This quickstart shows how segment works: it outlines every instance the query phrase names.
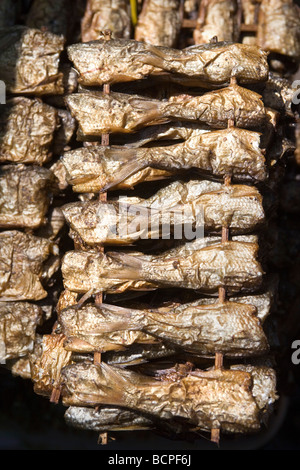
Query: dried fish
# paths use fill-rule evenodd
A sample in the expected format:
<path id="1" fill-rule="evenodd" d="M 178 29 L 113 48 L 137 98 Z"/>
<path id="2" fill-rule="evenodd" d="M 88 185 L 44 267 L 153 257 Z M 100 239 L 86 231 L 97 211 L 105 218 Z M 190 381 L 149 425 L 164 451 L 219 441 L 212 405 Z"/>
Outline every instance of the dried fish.
<path id="1" fill-rule="evenodd" d="M 237 2 L 232 0 L 201 0 L 199 18 L 198 16 L 196 28 L 194 28 L 193 37 L 195 44 L 204 44 L 215 38 L 219 41 L 234 41 L 237 37 Z"/>
<path id="2" fill-rule="evenodd" d="M 257 37 L 257 44 L 263 49 L 270 52 L 285 55 L 295 60 L 299 60 L 300 56 L 300 10 L 297 4 L 292 0 L 262 0 L 259 11 Z"/>
<path id="3" fill-rule="evenodd" d="M 103 36 L 103 32 L 110 29 L 112 38 L 120 38 L 129 39 L 131 34 L 131 17 L 130 4 L 128 0 L 87 0 L 85 13 L 81 23 L 81 36 L 82 42 L 87 42 L 97 40 Z"/>
<path id="4" fill-rule="evenodd" d="M 35 231 L 35 235 L 41 237 L 46 238 L 57 243 L 58 243 L 61 238 L 63 233 L 63 229 L 65 226 L 65 219 L 63 215 L 62 211 L 60 207 L 53 207 L 53 204 L 48 212 L 46 222 L 44 225 L 40 226 L 38 230 Z"/>
<path id="5" fill-rule="evenodd" d="M 35 166 L 26 166 L 21 164 L 19 165 L 5 165 L 1 167 L 0 176 L 0 228 L 19 228 L 24 227 L 32 229 L 36 229 L 44 222 L 47 211 L 49 207 L 53 192 L 57 189 L 55 175 L 48 169 Z"/>
<path id="6" fill-rule="evenodd" d="M 146 363 L 149 364 L 153 361 L 172 356 L 177 355 L 179 351 L 177 347 L 173 343 L 173 345 L 157 341 L 158 342 L 146 343 L 134 343 L 130 346 L 123 350 L 114 350 L 108 351 L 104 353 L 105 361 L 107 364 L 117 365 L 121 367 L 129 367 L 139 365 Z"/>
<path id="7" fill-rule="evenodd" d="M 230 297 L 229 301 L 233 303 L 244 304 L 244 303 L 250 306 L 256 310 L 256 314 L 262 325 L 263 325 L 266 319 L 269 315 L 272 307 L 274 296 L 273 290 L 274 286 L 269 287 L 267 291 L 259 294 L 241 295 L 234 297 Z M 212 297 L 201 297 L 196 300 L 188 303 L 172 305 L 168 307 L 164 306 L 155 308 L 162 314 L 166 312 L 173 311 L 179 314 L 187 308 L 191 309 L 216 303 L 216 299 Z"/>
<path id="8" fill-rule="evenodd" d="M 69 145 L 72 138 L 75 134 L 76 128 L 76 121 L 71 115 L 69 111 L 65 109 L 57 109 L 58 125 L 55 133 L 53 138 L 53 142 L 52 151 L 54 155 L 61 155 L 64 151 L 69 149 L 68 145 Z"/>
<path id="9" fill-rule="evenodd" d="M 281 114 L 286 114 L 289 116 L 294 117 L 293 107 L 293 99 L 296 92 L 296 88 L 290 80 L 270 71 L 268 80 L 265 84 L 264 88 L 262 92 L 263 101 L 265 105 L 273 109 L 281 112 Z"/>
<path id="10" fill-rule="evenodd" d="M 54 134 L 58 124 L 58 117 L 56 109 L 44 103 L 37 99 L 31 99 L 24 97 L 16 97 L 7 101 L 7 105 L 0 105 L 0 161 L 11 161 L 15 163 L 24 163 L 43 164 L 51 158 L 51 147 L 54 138 Z"/>
<path id="11" fill-rule="evenodd" d="M 265 353 L 268 349 L 268 343 L 260 322 L 256 315 L 256 308 L 250 305 L 233 302 L 217 302 L 213 304 L 181 307 L 179 312 L 175 308 L 163 313 L 157 310 L 151 309 L 137 310 L 105 304 L 98 305 L 88 304 L 84 305 L 79 309 L 75 307 L 70 307 L 60 312 L 59 319 L 63 334 L 68 338 L 65 347 L 69 350 L 87 352 L 117 350 L 125 346 L 129 346 L 135 342 L 146 343 L 148 339 L 146 335 L 180 348 L 187 352 L 202 356 L 214 356 L 217 351 L 229 357 L 245 357 Z"/>
<path id="12" fill-rule="evenodd" d="M 260 147 L 261 143 L 261 137 L 259 133 L 243 129 L 233 128 L 204 133 L 195 133 L 183 143 L 165 146 L 156 146 L 145 148 L 125 148 L 96 146 L 82 147 L 65 153 L 61 159 L 65 167 L 67 180 L 75 192 L 94 192 L 107 190 L 128 183 L 130 176 L 132 187 L 144 179 L 139 172 L 144 169 L 152 168 L 167 172 L 167 174 L 161 173 L 162 178 L 181 171 L 195 169 L 203 176 L 209 175 L 219 178 L 230 175 L 236 181 L 263 181 L 267 179 L 268 171 L 263 151 Z"/>
<path id="13" fill-rule="evenodd" d="M 53 388 L 59 386 L 60 382 L 60 374 L 64 366 L 70 364 L 71 358 L 71 352 L 65 350 L 63 345 L 65 338 L 63 335 L 57 334 L 44 334 L 40 342 L 36 346 L 35 354 L 30 358 L 31 370 L 31 379 L 34 384 L 34 392 L 40 395 L 50 396 Z"/>
<path id="14" fill-rule="evenodd" d="M 191 122 L 185 122 L 177 121 L 154 126 L 146 127 L 131 135 L 119 136 L 119 139 L 123 137 L 123 139 L 119 145 L 121 145 L 126 148 L 135 148 L 145 146 L 150 143 L 152 143 L 162 141 L 163 144 L 178 143 L 175 141 L 184 141 L 194 136 L 209 132 L 212 130 L 204 124 L 198 124 Z"/>
<path id="15" fill-rule="evenodd" d="M 181 26 L 181 19 L 182 13 L 180 7 L 180 0 L 148 0 L 143 3 L 142 9 L 138 17 L 138 21 L 135 29 L 134 38 L 138 41 L 143 41 L 150 44 L 168 47 L 176 47 Z"/>
<path id="16" fill-rule="evenodd" d="M 246 25 L 256 25 L 258 16 L 259 6 L 259 0 L 243 0 L 241 3 L 243 22 Z M 256 35 L 254 31 L 252 32 L 246 31 L 242 36 L 242 41 L 244 44 L 255 45 L 257 44 L 257 40 Z"/>
<path id="17" fill-rule="evenodd" d="M 172 238 L 177 224 L 188 225 L 194 229 L 202 228 L 205 233 L 214 232 L 220 232 L 223 226 L 229 227 L 232 233 L 245 233 L 258 229 L 264 223 L 264 212 L 262 204 L 262 197 L 256 188 L 244 185 L 237 185 L 223 186 L 219 183 L 193 180 L 187 183 L 175 182 L 161 190 L 151 198 L 147 199 L 136 198 L 132 201 L 128 198 L 110 202 L 94 201 L 69 203 L 61 207 L 67 222 L 73 231 L 87 244 L 91 246 L 106 244 L 130 244 L 139 239 L 162 238 Z"/>
<path id="18" fill-rule="evenodd" d="M 196 13 L 197 15 L 198 7 L 198 0 L 184 0 L 184 4 L 183 9 L 184 7 L 184 12 L 187 16 L 188 17 L 195 17 Z"/>
<path id="19" fill-rule="evenodd" d="M 120 331 L 114 331 L 101 333 L 100 329 L 98 329 L 97 320 L 101 320 L 101 318 L 98 319 L 95 311 L 83 305 L 83 309 L 78 310 L 75 306 L 72 311 L 72 307 L 62 311 L 60 314 L 60 320 L 59 325 L 62 332 L 66 337 L 64 344 L 65 349 L 69 351 L 81 353 L 91 353 L 97 351 L 105 352 L 108 351 L 123 351 L 133 344 L 140 344 L 144 345 L 155 344 L 158 342 L 154 337 L 141 331 L 135 331 L 131 329 Z M 84 324 L 84 330 L 80 331 L 80 329 Z M 101 309 L 97 312 L 101 315 Z M 102 321 L 106 319 L 102 316 Z M 97 329 L 97 332 L 92 329 Z"/>
<path id="20" fill-rule="evenodd" d="M 32 351 L 27 354 L 27 355 L 13 359 L 7 360 L 5 367 L 9 369 L 14 376 L 18 376 L 24 379 L 31 380 L 31 364 L 39 357 L 40 351 L 40 346 L 42 342 L 42 334 L 36 333 L 35 335 L 33 347 Z"/>
<path id="21" fill-rule="evenodd" d="M 252 391 L 254 397 L 259 408 L 264 411 L 265 419 L 268 412 L 268 405 L 272 405 L 278 398 L 275 387 L 276 381 L 276 374 L 275 370 L 267 365 L 236 364 L 230 366 L 230 370 L 238 370 L 247 372 L 251 374 L 253 382 L 253 386 Z"/>
<path id="22" fill-rule="evenodd" d="M 175 49 L 151 45 L 142 41 L 115 39 L 110 41 L 100 40 L 88 43 L 74 44 L 67 48 L 69 58 L 79 75 L 78 80 L 80 84 L 88 86 L 102 85 L 106 83 L 113 83 L 133 81 L 141 79 L 153 74 L 167 73 L 176 80 L 180 78 L 192 79 L 194 86 L 202 86 L 206 87 L 221 86 L 228 84 L 231 77 L 235 76 L 239 83 L 253 83 L 267 80 L 268 69 L 267 54 L 256 46 L 250 46 L 237 43 L 218 43 L 192 46 L 184 49 Z"/>
<path id="23" fill-rule="evenodd" d="M 218 244 L 218 237 L 210 239 L 198 239 L 157 256 L 144 254 L 137 252 L 111 252 L 101 253 L 94 251 L 71 251 L 66 253 L 62 260 L 62 270 L 64 287 L 72 291 L 84 293 L 89 292 L 122 292 L 128 289 L 138 289 L 145 290 L 160 287 L 176 287 L 194 289 L 209 293 L 216 293 L 219 287 L 227 287 L 228 293 L 241 292 L 252 292 L 261 285 L 263 272 L 260 264 L 257 260 L 258 245 L 254 242 L 234 241 Z"/>
<path id="24" fill-rule="evenodd" d="M 23 379 L 30 380 L 31 378 L 30 364 L 29 361 L 28 356 L 24 356 L 24 357 L 8 360 L 6 364 L 6 368 L 9 369 L 12 375 L 15 376 L 21 377 Z"/>
<path id="25" fill-rule="evenodd" d="M 25 356 L 33 351 L 36 334 L 36 328 L 41 322 L 43 316 L 42 309 L 37 305 L 26 302 L 0 302 L 0 361 L 2 364 L 8 360 L 18 358 Z"/>
<path id="26" fill-rule="evenodd" d="M 28 234 L 18 231 L 5 231 L 0 233 L 0 271 L 1 275 L 0 288 L 0 301 L 7 301 L 32 300 L 39 300 L 44 298 L 48 295 L 42 284 L 47 281 L 48 274 L 51 274 L 53 269 L 57 269 L 57 259 L 58 249 L 57 245 L 46 239 Z"/>
<path id="27" fill-rule="evenodd" d="M 61 94 L 64 92 L 63 81 L 63 74 L 59 71 L 60 55 L 64 47 L 64 37 L 53 34 L 49 32 L 43 32 L 39 30 L 19 25 L 9 28 L 1 29 L 0 34 L 0 62 L 1 66 L 0 79 L 4 81 L 8 92 L 18 94 L 27 94 L 42 95 Z"/>
<path id="28" fill-rule="evenodd" d="M 67 424 L 75 428 L 100 432 L 111 431 L 128 431 L 153 429 L 155 426 L 153 421 L 143 414 L 122 408 L 112 407 L 100 407 L 96 409 L 94 408 L 71 406 L 66 411 L 64 416 Z"/>
<path id="29" fill-rule="evenodd" d="M 196 370 L 172 381 L 156 380 L 141 374 L 111 366 L 103 362 L 98 365 L 82 363 L 67 366 L 62 369 L 63 387 L 63 404 L 69 406 L 94 406 L 101 405 L 124 406 L 134 411 L 148 413 L 162 419 L 171 420 L 175 418 L 185 419 L 188 425 L 193 424 L 202 430 L 207 431 L 217 427 L 226 432 L 242 432 L 259 431 L 261 423 L 261 412 L 267 409 L 274 400 L 276 383 L 272 382 L 272 389 L 267 391 L 264 409 L 260 408 L 261 402 L 253 393 L 253 383 L 255 373 L 238 370 L 210 370 L 206 371 Z"/>
<path id="30" fill-rule="evenodd" d="M 199 96 L 184 95 L 174 96 L 166 101 L 148 99 L 142 96 L 117 93 L 106 94 L 94 92 L 86 93 L 76 93 L 66 96 L 66 102 L 70 109 L 71 113 L 79 123 L 79 131 L 82 136 L 99 136 L 105 133 L 127 133 L 134 132 L 143 127 L 176 120 L 183 120 L 206 124 L 215 129 L 226 128 L 229 120 L 233 120 L 237 127 L 248 128 L 259 128 L 268 122 L 265 108 L 260 95 L 254 92 L 236 85 L 232 85 L 222 89 L 211 91 Z"/>

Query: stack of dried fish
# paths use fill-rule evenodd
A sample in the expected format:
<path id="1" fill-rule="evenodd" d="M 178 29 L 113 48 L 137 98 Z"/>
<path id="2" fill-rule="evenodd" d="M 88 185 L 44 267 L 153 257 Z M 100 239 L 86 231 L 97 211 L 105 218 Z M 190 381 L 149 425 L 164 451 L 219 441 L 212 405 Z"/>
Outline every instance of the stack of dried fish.
<path id="1" fill-rule="evenodd" d="M 207 30 L 212 37 L 223 39 L 226 34 L 229 40 L 236 40 L 244 44 L 258 45 L 268 53 L 268 60 L 270 71 L 268 80 L 261 92 L 266 105 L 280 112 L 277 133 L 292 141 L 291 150 L 295 149 L 293 158 L 289 160 L 284 172 L 280 166 L 277 170 L 277 177 L 280 182 L 276 189 L 278 196 L 278 215 L 276 224 L 272 223 L 272 228 L 269 233 L 274 242 L 274 248 L 270 257 L 272 270 L 280 270 L 282 274 L 280 284 L 282 290 L 279 303 L 282 314 L 282 324 L 284 316 L 294 311 L 298 301 L 297 282 L 293 265 L 299 257 L 299 224 L 293 215 L 297 210 L 299 171 L 300 134 L 299 129 L 299 80 L 300 44 L 300 13 L 299 2 L 291 0 L 243 0 L 239 2 L 232 0 L 228 1 L 218 0 L 209 1 L 201 0 L 191 8 L 193 20 L 197 16 L 197 21 L 183 21 L 183 27 L 187 37 L 193 35 L 195 41 L 200 44 L 204 41 Z M 290 345 L 297 336 L 295 331 L 290 330 L 289 336 L 286 340 L 287 355 Z M 282 325 L 279 330 L 285 331 L 286 327 Z"/>
<path id="2" fill-rule="evenodd" d="M 153 429 L 182 434 L 195 429 L 240 433 L 257 431 L 276 399 L 276 379 L 274 369 L 264 362 L 271 346 L 264 325 L 270 313 L 273 295 L 266 280 L 258 243 L 268 217 L 268 208 L 262 193 L 267 192 L 271 166 L 278 158 L 278 151 L 269 152 L 276 129 L 276 111 L 269 109 L 251 87 L 265 83 L 268 78 L 267 55 L 255 46 L 232 43 L 215 43 L 179 50 L 129 39 L 101 39 L 75 44 L 67 48 L 69 58 L 78 73 L 79 92 L 66 95 L 67 106 L 78 123 L 78 148 L 65 152 L 62 158 L 68 182 L 80 196 L 78 201 L 67 203 L 62 208 L 75 249 L 66 253 L 62 261 L 63 291 L 57 306 L 58 317 L 55 332 L 43 337 L 32 363 L 32 377 L 35 391 L 57 401 L 59 393 L 67 409 L 66 420 L 74 426 L 101 431 L 124 429 Z M 113 92 L 113 87 L 128 81 L 138 90 L 141 78 L 149 82 L 174 83 L 179 91 L 162 100 L 142 94 Z M 162 180 L 155 194 L 143 198 L 146 181 Z M 118 199 L 116 192 L 130 187 L 141 191 Z M 221 368 L 213 363 L 221 355 L 225 361 L 233 361 L 230 366 Z M 246 360 L 250 365 L 252 358 L 259 358 L 256 365 L 240 366 L 235 361 Z M 173 366 L 163 370 L 159 358 L 167 358 Z M 260 379 L 269 384 L 264 396 L 259 385 Z M 138 303 L 130 299 L 130 291 L 140 296 Z M 212 386 L 217 405 L 212 412 Z M 148 302 L 154 290 L 157 300 Z M 104 141 L 108 133 L 112 144 Z M 106 200 L 100 196 L 109 190 Z M 106 85 L 103 94 L 98 88 Z"/>
<path id="3" fill-rule="evenodd" d="M 299 8 L 296 1 L 290 0 L 244 0 L 240 1 L 234 0 L 199 0 L 194 8 L 198 19 L 193 23 L 187 22 L 186 27 L 193 28 L 193 39 L 195 44 L 202 44 L 207 43 L 215 36 L 221 41 L 237 41 L 246 44 L 257 45 L 270 54 L 270 66 L 272 70 L 280 73 L 284 72 L 290 74 L 298 67 L 300 47 L 299 26 Z"/>
<path id="4" fill-rule="evenodd" d="M 40 25 L 35 2 L 28 17 L 28 26 L 21 24 L 13 24 L 18 20 L 15 14 L 11 25 L 2 28 L 0 32 L 1 52 L 0 56 L 1 68 L 0 77 L 6 87 L 6 104 L 1 104 L 0 131 L 0 214 L 1 290 L 0 294 L 1 310 L 0 326 L 1 330 L 1 363 L 12 369 L 13 373 L 26 377 L 31 376 L 27 358 L 33 353 L 35 341 L 39 339 L 38 331 L 42 331 L 43 325 L 53 314 L 58 293 L 57 275 L 60 265 L 59 245 L 64 219 L 61 211 L 56 202 L 61 184 L 57 166 L 52 166 L 57 156 L 67 145 L 75 129 L 75 122 L 66 109 L 58 109 L 46 101 L 65 93 L 65 80 L 60 61 L 65 42 L 64 36 L 55 34 L 47 30 L 45 15 L 44 31 L 35 27 Z"/>
<path id="5" fill-rule="evenodd" d="M 71 20 L 69 0 L 33 2 L 24 24 L 0 30 L 2 72 L 0 78 L 5 81 L 10 100 L 1 108 L 0 157 L 2 163 L 0 181 L 0 256 L 2 275 L 0 290 L 0 358 L 16 374 L 32 379 L 34 391 L 66 406 L 65 420 L 72 426 L 100 432 L 145 429 L 181 437 L 198 431 L 211 433 L 212 440 L 218 442 L 220 433 L 258 433 L 277 402 L 276 366 L 271 353 L 273 343 L 272 310 L 277 286 L 269 271 L 277 259 L 267 242 L 274 217 L 273 205 L 284 170 L 285 156 L 294 151 L 290 136 L 295 117 L 294 90 L 289 78 L 299 62 L 298 11 L 291 0 L 265 2 L 146 0 L 134 10 L 134 2 L 119 0 L 76 2 L 75 20 Z M 60 267 L 63 284 L 59 300 L 49 297 L 51 279 Z M 39 328 L 55 306 L 57 315 L 53 330 L 39 334 Z M 61 265 L 59 250 L 61 227 L 65 221 L 70 231 Z M 280 21 L 280 38 L 274 38 L 274 23 Z M 190 48 L 187 30 L 193 33 L 193 44 Z M 2 2 L 12 18 L 17 13 Z M 251 27 L 258 22 L 257 33 Z"/>

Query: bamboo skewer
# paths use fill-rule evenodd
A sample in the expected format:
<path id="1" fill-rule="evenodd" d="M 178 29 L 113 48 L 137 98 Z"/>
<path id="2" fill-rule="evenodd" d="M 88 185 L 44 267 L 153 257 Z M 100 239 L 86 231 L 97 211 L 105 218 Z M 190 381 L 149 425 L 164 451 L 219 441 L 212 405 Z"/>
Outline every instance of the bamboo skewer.
<path id="1" fill-rule="evenodd" d="M 99 434 L 98 441 L 99 444 L 106 445 L 108 441 L 108 435 L 106 432 Z M 107 132 L 106 134 L 102 134 L 101 139 L 101 146 L 109 146 L 109 135 Z M 94 353 L 94 364 L 101 364 L 101 353 L 102 352 L 98 351 Z M 100 293 L 96 295 L 95 302 L 97 304 L 101 304 L 103 301 L 103 295 L 104 294 Z M 103 84 L 103 94 L 110 94 L 110 84 Z M 111 31 L 107 29 L 104 33 L 104 39 L 108 42 L 111 38 Z M 100 201 L 107 201 L 107 193 L 102 193 L 100 192 L 98 197 Z M 99 247 L 99 252 L 104 252 L 104 247 L 103 246 Z"/>
<path id="2" fill-rule="evenodd" d="M 220 428 L 211 428 L 211 441 L 219 445 L 220 439 Z M 223 366 L 223 354 L 219 352 L 216 352 L 215 357 L 215 369 L 221 369 Z M 226 290 L 223 286 L 218 288 L 218 299 L 220 303 L 225 302 L 226 298 Z M 223 225 L 222 230 L 222 235 L 221 242 L 226 243 L 229 239 L 229 228 Z M 231 183 L 231 178 L 229 175 L 224 177 L 224 185 L 228 187 Z M 234 120 L 230 119 L 228 122 L 228 128 L 234 127 Z M 230 81 L 230 85 L 236 84 L 236 77 L 232 77 Z"/>
<path id="3" fill-rule="evenodd" d="M 107 132 L 106 134 L 102 134 L 101 139 L 101 145 L 104 146 L 108 146 L 109 144 L 109 135 Z M 99 351 L 94 353 L 94 363 L 100 363 L 101 361 L 101 352 Z M 103 301 L 103 295 L 104 294 L 100 293 L 96 295 L 95 302 L 97 304 L 101 304 Z M 104 33 L 104 37 L 106 41 L 110 40 L 111 38 L 111 31 L 107 29 Z M 110 92 L 110 85 L 108 84 L 104 84 L 103 87 L 103 93 L 105 94 L 109 94 Z M 106 201 L 107 199 L 107 193 L 99 193 L 99 197 L 98 195 L 100 201 Z M 100 252 L 104 252 L 104 247 L 102 246 L 98 248 Z"/>

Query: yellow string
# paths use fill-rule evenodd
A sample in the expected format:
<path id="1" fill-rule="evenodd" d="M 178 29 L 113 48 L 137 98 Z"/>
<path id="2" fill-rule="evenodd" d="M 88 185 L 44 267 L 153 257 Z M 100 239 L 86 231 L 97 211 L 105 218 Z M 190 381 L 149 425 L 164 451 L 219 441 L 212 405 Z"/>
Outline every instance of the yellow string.
<path id="1" fill-rule="evenodd" d="M 130 0 L 131 12 L 131 17 L 133 26 L 135 26 L 137 23 L 137 1 L 135 0 Z"/>

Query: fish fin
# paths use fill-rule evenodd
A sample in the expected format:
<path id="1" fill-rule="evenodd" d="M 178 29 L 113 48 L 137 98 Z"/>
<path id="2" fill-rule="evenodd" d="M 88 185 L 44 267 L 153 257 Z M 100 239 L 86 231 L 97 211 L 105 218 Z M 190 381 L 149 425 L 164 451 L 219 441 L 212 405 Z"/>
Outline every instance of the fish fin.
<path id="1" fill-rule="evenodd" d="M 101 375 L 100 383 L 99 385 L 97 397 L 97 404 L 120 405 L 125 402 L 127 389 L 128 390 L 133 387 L 133 386 L 122 371 L 114 370 L 117 369 L 109 365 L 102 361 L 102 362 L 98 364 L 94 364 L 93 367 L 96 367 Z"/>
<path id="2" fill-rule="evenodd" d="M 116 381 L 122 383 L 126 383 L 129 381 L 126 375 L 126 371 L 124 371 L 120 369 L 116 366 L 112 366 L 103 361 L 100 364 L 102 371 L 108 376 L 112 379 L 112 382 Z"/>
<path id="3" fill-rule="evenodd" d="M 138 325 L 131 322 L 125 318 L 119 321 L 110 321 L 98 322 L 93 331 L 93 336 L 101 335 L 103 334 L 123 331 L 126 330 L 137 330 L 141 329 Z"/>
<path id="4" fill-rule="evenodd" d="M 109 182 L 104 185 L 99 192 L 105 192 L 111 188 L 119 184 L 134 174 L 148 166 L 147 158 L 145 158 L 144 152 L 138 152 L 139 149 L 129 148 L 131 149 L 124 149 L 124 152 L 114 151 L 114 149 L 110 149 L 109 155 L 111 159 L 117 160 L 124 159 L 125 161 L 120 166 L 118 170 L 112 177 Z"/>
<path id="5" fill-rule="evenodd" d="M 128 307 L 123 307 L 112 304 L 101 303 L 96 305 L 98 306 L 96 307 L 100 307 L 102 311 L 102 309 L 117 315 L 128 316 L 128 317 L 133 313 L 131 312 L 135 312 L 135 309 L 127 308 Z"/>
<path id="6" fill-rule="evenodd" d="M 118 252 L 108 252 L 106 256 L 121 265 L 119 268 L 114 268 L 110 267 L 108 272 L 106 276 L 112 279 L 117 279 L 136 280 L 140 279 L 140 274 L 143 264 L 143 262 L 135 257 L 130 255 L 126 253 Z"/>
<path id="7" fill-rule="evenodd" d="M 101 332 L 108 332 L 128 330 L 141 330 L 143 326 L 142 315 L 140 315 L 138 320 L 134 315 L 136 312 L 139 313 L 139 311 L 134 309 L 119 307 L 119 306 L 102 303 L 96 305 L 101 309 L 101 313 L 105 316 L 105 312 L 111 315 L 111 322 L 109 318 L 105 319 L 103 323 L 97 323 L 95 330 L 96 333 Z M 98 325 L 100 328 L 99 330 Z"/>

